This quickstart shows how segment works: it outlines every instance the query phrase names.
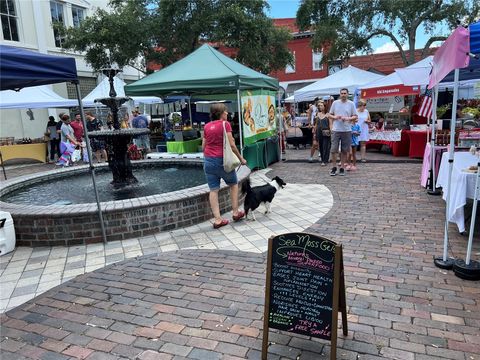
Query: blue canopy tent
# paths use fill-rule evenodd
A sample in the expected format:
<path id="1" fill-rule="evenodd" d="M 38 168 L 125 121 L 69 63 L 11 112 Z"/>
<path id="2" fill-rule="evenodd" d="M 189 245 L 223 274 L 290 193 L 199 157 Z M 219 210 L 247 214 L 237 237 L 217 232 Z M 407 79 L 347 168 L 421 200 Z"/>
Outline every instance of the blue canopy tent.
<path id="1" fill-rule="evenodd" d="M 82 120 L 85 129 L 87 128 L 82 105 L 79 86 L 76 66 L 74 58 L 56 56 L 34 52 L 5 45 L 0 45 L 0 90 L 17 90 L 27 87 L 65 82 L 71 82 L 75 83 L 78 102 Z M 106 242 L 106 236 L 102 214 L 96 184 L 91 150 L 87 132 L 85 132 L 85 136 L 93 185 L 96 198 L 99 217 L 104 242 Z"/>
<path id="2" fill-rule="evenodd" d="M 477 22 L 469 26 L 470 36 L 470 52 L 474 54 L 480 54 L 480 21 Z"/>
<path id="3" fill-rule="evenodd" d="M 0 76 L 1 80 L 0 85 L 0 90 L 15 90 L 27 87 L 64 82 L 69 81 L 78 82 L 76 67 L 74 58 L 62 57 L 38 53 L 5 45 L 0 45 Z"/>

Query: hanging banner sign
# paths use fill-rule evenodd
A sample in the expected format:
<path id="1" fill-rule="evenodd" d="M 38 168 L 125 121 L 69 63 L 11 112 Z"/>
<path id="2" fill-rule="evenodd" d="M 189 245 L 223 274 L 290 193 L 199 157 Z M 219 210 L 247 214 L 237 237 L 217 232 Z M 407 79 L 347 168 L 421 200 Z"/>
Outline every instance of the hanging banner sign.
<path id="1" fill-rule="evenodd" d="M 249 90 L 241 92 L 242 120 L 242 124 L 244 143 L 247 145 L 254 143 L 259 140 L 267 138 L 275 134 L 276 130 L 276 125 L 275 116 L 276 112 L 275 105 L 275 92 L 264 90 Z"/>
<path id="2" fill-rule="evenodd" d="M 420 94 L 420 86 L 412 86 L 397 85 L 393 86 L 388 86 L 376 88 L 364 89 L 361 90 L 361 98 L 365 99 L 372 98 L 383 97 L 398 96 L 413 95 Z"/>
<path id="3" fill-rule="evenodd" d="M 404 107 L 404 96 L 391 96 L 393 97 L 371 98 L 367 100 L 367 109 L 370 113 L 375 112 L 388 112 L 391 107 L 393 112 L 397 112 Z"/>

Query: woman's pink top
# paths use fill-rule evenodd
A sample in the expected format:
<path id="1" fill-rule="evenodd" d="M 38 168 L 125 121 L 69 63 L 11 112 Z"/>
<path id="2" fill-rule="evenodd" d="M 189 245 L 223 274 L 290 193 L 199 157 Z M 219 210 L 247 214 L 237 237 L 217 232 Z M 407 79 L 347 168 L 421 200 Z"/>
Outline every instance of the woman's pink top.
<path id="1" fill-rule="evenodd" d="M 207 123 L 204 129 L 204 137 L 206 145 L 204 151 L 204 157 L 223 157 L 223 120 L 215 120 Z M 225 120 L 225 126 L 226 132 L 232 132 L 231 126 L 229 122 Z"/>

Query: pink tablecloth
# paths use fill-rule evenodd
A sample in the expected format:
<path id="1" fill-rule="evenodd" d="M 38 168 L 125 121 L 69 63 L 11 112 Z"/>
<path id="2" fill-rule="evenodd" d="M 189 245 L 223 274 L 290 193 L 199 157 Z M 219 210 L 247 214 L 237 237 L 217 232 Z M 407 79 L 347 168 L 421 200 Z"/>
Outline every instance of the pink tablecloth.
<path id="1" fill-rule="evenodd" d="M 428 142 L 425 147 L 421 175 L 420 179 L 421 183 L 421 186 L 426 187 L 429 175 L 431 159 L 430 157 L 431 153 L 431 146 Z M 441 161 L 441 157 L 443 152 L 448 148 L 445 146 L 435 146 L 435 177 L 437 177 Z"/>

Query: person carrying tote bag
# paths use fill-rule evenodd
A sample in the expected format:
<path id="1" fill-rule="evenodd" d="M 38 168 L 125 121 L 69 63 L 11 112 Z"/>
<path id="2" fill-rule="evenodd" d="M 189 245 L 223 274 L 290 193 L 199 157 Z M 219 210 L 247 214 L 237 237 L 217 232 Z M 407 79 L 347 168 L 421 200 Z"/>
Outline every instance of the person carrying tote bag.
<path id="1" fill-rule="evenodd" d="M 210 190 L 209 197 L 210 205 L 215 219 L 213 224 L 213 228 L 217 229 L 228 224 L 228 220 L 221 217 L 219 206 L 218 197 L 220 186 L 220 181 L 222 178 L 230 188 L 231 200 L 233 215 L 232 217 L 233 221 L 238 221 L 245 216 L 244 212 L 239 210 L 238 195 L 238 181 L 235 169 L 239 164 L 245 165 L 246 161 L 241 155 L 234 143 L 231 126 L 226 120 L 228 114 L 226 105 L 220 103 L 211 105 L 210 112 L 211 121 L 204 127 L 204 136 L 202 142 L 202 148 L 204 152 L 204 170 L 208 186 Z M 230 150 L 235 158 L 228 155 L 224 156 Z M 239 162 L 235 166 L 235 160 Z"/>

